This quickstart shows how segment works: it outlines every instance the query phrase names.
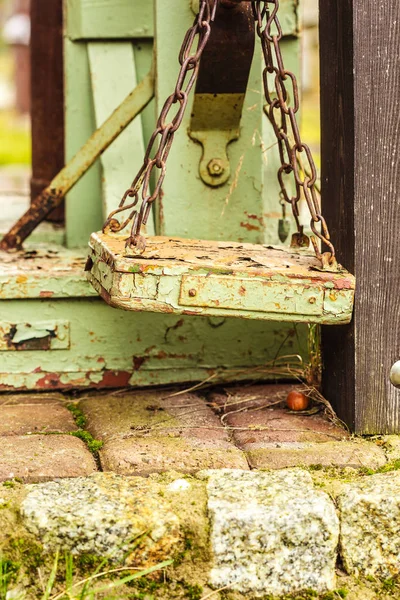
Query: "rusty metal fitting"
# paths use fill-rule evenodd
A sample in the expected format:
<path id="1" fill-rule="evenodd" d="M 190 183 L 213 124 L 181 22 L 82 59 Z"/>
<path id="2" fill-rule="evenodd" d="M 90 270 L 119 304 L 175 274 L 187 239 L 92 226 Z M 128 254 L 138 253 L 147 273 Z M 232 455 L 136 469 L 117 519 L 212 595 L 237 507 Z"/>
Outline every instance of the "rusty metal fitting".
<path id="1" fill-rule="evenodd" d="M 243 0 L 220 0 L 220 4 L 223 8 L 227 8 L 229 9 L 237 7 Z"/>
<path id="2" fill-rule="evenodd" d="M 218 177 L 222 176 L 225 170 L 225 167 L 222 160 L 220 159 L 213 159 L 208 163 L 207 168 L 208 172 L 211 177 Z"/>

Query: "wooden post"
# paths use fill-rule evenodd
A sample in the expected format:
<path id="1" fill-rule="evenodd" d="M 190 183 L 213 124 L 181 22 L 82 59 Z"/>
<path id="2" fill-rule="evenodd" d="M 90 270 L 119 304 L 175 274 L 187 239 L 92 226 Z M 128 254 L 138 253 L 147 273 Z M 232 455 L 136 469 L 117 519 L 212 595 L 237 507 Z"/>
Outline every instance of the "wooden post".
<path id="1" fill-rule="evenodd" d="M 32 164 L 31 197 L 33 201 L 64 166 L 64 95 L 63 72 L 62 0 L 31 0 L 31 111 L 32 133 Z M 48 220 L 59 222 L 64 219 L 64 207 L 60 206 L 49 215 Z"/>
<path id="2" fill-rule="evenodd" d="M 400 391 L 391 385 L 389 375 L 392 364 L 400 358 L 400 245 L 398 239 L 400 228 L 400 129 L 398 99 L 400 95 L 400 3 L 381 0 L 321 0 L 320 5 L 322 163 L 322 185 L 323 209 L 338 251 L 339 262 L 356 275 L 356 296 L 354 317 L 351 325 L 323 329 L 323 390 L 340 416 L 358 433 L 400 433 Z"/>

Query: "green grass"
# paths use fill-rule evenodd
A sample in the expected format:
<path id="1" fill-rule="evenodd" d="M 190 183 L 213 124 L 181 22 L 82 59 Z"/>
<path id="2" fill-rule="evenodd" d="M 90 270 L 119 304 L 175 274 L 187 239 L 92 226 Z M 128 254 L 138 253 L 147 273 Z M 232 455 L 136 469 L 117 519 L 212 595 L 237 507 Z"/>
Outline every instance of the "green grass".
<path id="1" fill-rule="evenodd" d="M 173 561 L 168 560 L 151 567 L 139 571 L 133 568 L 123 567 L 103 570 L 107 562 L 106 560 L 101 561 L 95 571 L 88 576 L 77 576 L 72 555 L 67 554 L 61 561 L 58 552 L 55 557 L 50 571 L 44 580 L 38 568 L 38 575 L 36 582 L 41 581 L 41 592 L 31 589 L 25 590 L 21 583 L 25 579 L 19 564 L 10 561 L 0 556 L 0 600 L 7 600 L 7 595 L 15 600 L 24 600 L 32 597 L 33 592 L 38 600 L 94 600 L 98 599 L 107 600 L 120 598 L 117 590 L 138 580 L 140 582 L 145 577 L 172 565 Z"/>

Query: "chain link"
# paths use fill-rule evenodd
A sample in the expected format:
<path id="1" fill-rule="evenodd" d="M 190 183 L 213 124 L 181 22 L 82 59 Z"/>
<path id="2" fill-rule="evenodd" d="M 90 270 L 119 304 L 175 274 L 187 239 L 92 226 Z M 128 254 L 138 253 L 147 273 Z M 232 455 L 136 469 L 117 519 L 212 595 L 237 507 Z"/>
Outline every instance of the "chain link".
<path id="1" fill-rule="evenodd" d="M 142 166 L 131 185 L 125 193 L 117 209 L 111 212 L 104 225 L 103 231 L 120 232 L 133 220 L 130 235 L 127 241 L 127 246 L 132 247 L 136 246 L 139 251 L 143 251 L 145 247 L 145 238 L 140 235 L 141 226 L 147 222 L 152 205 L 160 194 L 166 171 L 166 163 L 175 134 L 182 122 L 187 106 L 189 94 L 197 78 L 201 56 L 209 38 L 211 30 L 211 23 L 215 17 L 218 0 L 200 0 L 199 12 L 195 19 L 192 27 L 186 33 L 179 55 L 180 69 L 174 92 L 168 97 L 160 113 L 155 130 L 149 141 Z M 155 183 L 153 191 L 149 190 L 153 172 L 155 176 Z M 128 210 L 128 215 L 120 220 L 116 216 Z M 175 108 L 175 114 L 171 113 Z"/>
<path id="2" fill-rule="evenodd" d="M 296 115 L 300 109 L 299 92 L 296 76 L 285 68 L 280 46 L 282 31 L 278 16 L 279 0 L 251 0 L 256 24 L 256 30 L 261 42 L 265 65 L 263 76 L 264 91 L 267 104 L 266 113 L 271 123 L 277 139 L 281 165 L 278 171 L 278 177 L 282 198 L 291 205 L 293 215 L 297 226 L 298 234 L 293 237 L 294 244 L 299 246 L 308 245 L 308 238 L 304 235 L 303 228 L 299 220 L 299 202 L 303 194 L 311 216 L 311 229 L 314 235 L 310 237 L 316 254 L 323 264 L 335 264 L 335 249 L 332 243 L 326 222 L 322 214 L 316 187 L 317 172 L 310 147 L 302 141 Z M 289 175 L 294 185 L 295 194 L 289 196 L 284 177 Z M 319 238 L 329 249 L 330 253 L 321 254 L 315 236 Z M 300 167 L 302 163 L 301 157 L 303 152 L 307 159 L 308 168 Z M 270 79 L 274 80 L 274 94 L 270 93 Z M 316 227 L 319 223 L 321 231 Z"/>
<path id="3" fill-rule="evenodd" d="M 323 266 L 335 264 L 335 251 L 325 219 L 322 215 L 316 187 L 317 172 L 310 148 L 302 141 L 296 115 L 300 107 L 298 84 L 295 75 L 285 68 L 280 46 L 283 34 L 278 16 L 279 0 L 251 0 L 258 35 L 260 39 L 265 63 L 263 82 L 267 105 L 266 112 L 277 138 L 281 165 L 277 173 L 283 200 L 291 205 L 298 232 L 292 242 L 299 246 L 308 245 L 309 241 L 299 220 L 299 202 L 303 194 L 311 215 L 312 241 L 316 255 L 322 262 Z M 180 70 L 174 92 L 167 99 L 160 113 L 155 130 L 148 145 L 142 166 L 131 185 L 125 193 L 117 209 L 112 211 L 103 227 L 103 231 L 120 232 L 133 220 L 127 245 L 141 251 L 145 250 L 145 239 L 140 233 L 142 225 L 146 224 L 152 205 L 160 193 L 165 176 L 167 160 L 175 134 L 182 122 L 188 102 L 188 97 L 198 75 L 201 56 L 209 38 L 219 0 L 200 0 L 199 12 L 192 27 L 186 33 L 179 55 Z M 295 195 L 289 195 L 284 178 L 290 176 L 295 189 Z M 330 253 L 321 254 L 314 236 L 318 237 L 329 249 Z M 307 159 L 308 169 L 301 166 L 303 152 Z M 269 91 L 269 81 L 274 78 L 274 94 Z M 150 190 L 153 171 L 156 175 L 154 189 Z M 128 210 L 128 216 L 119 220 L 116 216 Z M 173 118 L 169 116 L 174 107 L 175 111 Z M 318 223 L 322 231 L 317 230 Z"/>

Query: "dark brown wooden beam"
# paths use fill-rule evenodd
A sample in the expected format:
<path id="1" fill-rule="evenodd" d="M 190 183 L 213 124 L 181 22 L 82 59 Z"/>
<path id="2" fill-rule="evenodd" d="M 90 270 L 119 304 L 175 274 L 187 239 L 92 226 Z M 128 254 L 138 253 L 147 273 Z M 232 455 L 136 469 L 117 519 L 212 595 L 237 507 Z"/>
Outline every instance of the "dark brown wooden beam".
<path id="1" fill-rule="evenodd" d="M 62 0 L 31 0 L 31 111 L 32 133 L 32 165 L 31 196 L 32 200 L 38 196 L 64 165 L 64 96 L 63 73 L 63 40 L 62 31 L 63 17 Z M 64 219 L 64 208 L 62 204 L 49 215 L 48 220 L 59 222 Z"/>
<path id="2" fill-rule="evenodd" d="M 323 211 L 327 219 L 340 261 L 356 276 L 356 296 L 353 323 L 346 327 L 323 328 L 323 391 L 341 417 L 358 433 L 400 433 L 400 391 L 391 385 L 389 375 L 392 364 L 400 358 L 400 245 L 398 239 L 400 228 L 400 125 L 398 101 L 400 94 L 400 3 L 381 0 L 320 0 L 322 171 Z"/>

